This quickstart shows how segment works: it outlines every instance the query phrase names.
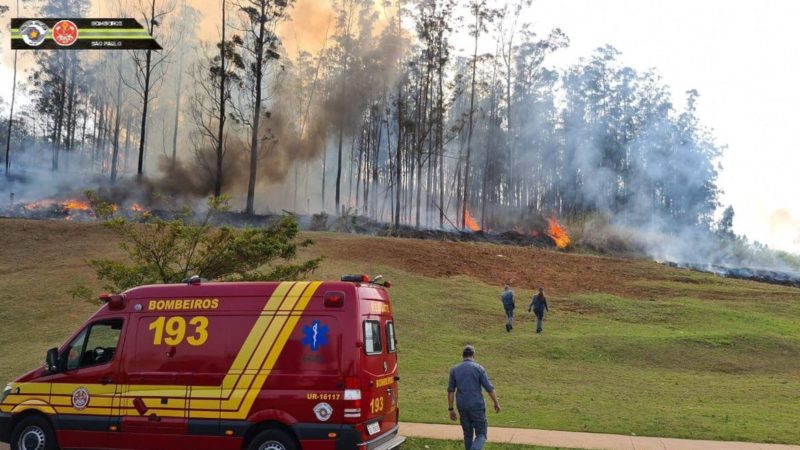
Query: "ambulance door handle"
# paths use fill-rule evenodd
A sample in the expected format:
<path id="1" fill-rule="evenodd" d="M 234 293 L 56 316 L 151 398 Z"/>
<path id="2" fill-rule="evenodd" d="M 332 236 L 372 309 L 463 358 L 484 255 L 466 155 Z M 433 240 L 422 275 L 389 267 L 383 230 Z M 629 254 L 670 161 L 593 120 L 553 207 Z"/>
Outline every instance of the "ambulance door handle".
<path id="1" fill-rule="evenodd" d="M 108 376 L 107 376 L 100 378 L 100 383 L 103 385 L 107 385 L 112 383 L 112 378 Z"/>

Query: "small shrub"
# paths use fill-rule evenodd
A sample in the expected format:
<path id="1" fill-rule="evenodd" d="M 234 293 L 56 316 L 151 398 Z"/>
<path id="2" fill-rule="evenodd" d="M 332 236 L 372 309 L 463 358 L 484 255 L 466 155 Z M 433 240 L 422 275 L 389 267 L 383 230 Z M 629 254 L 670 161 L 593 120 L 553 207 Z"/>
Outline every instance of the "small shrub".
<path id="1" fill-rule="evenodd" d="M 84 195 L 87 199 L 92 210 L 98 220 L 106 221 L 112 218 L 119 208 L 112 203 L 104 201 L 96 191 L 90 190 L 84 191 Z"/>
<path id="2" fill-rule="evenodd" d="M 339 232 L 343 232 L 350 233 L 354 231 L 355 227 L 355 222 L 356 216 L 353 209 L 348 207 L 343 207 L 340 215 L 337 219 L 334 226 L 335 231 Z"/>
<path id="3" fill-rule="evenodd" d="M 312 231 L 327 231 L 328 227 L 328 219 L 329 217 L 327 213 L 323 212 L 312 215 L 310 229 Z"/>
<path id="4" fill-rule="evenodd" d="M 209 202 L 207 211 L 198 222 L 195 218 L 195 214 L 187 209 L 169 220 L 154 218 L 143 224 L 134 223 L 122 218 L 115 218 L 104 224 L 123 238 L 120 248 L 128 254 L 129 263 L 104 259 L 92 260 L 90 264 L 96 271 L 98 278 L 106 282 L 105 289 L 117 292 L 142 284 L 178 283 L 194 274 L 207 279 L 227 281 L 273 281 L 303 278 L 318 267 L 321 257 L 296 264 L 288 264 L 296 256 L 297 248 L 310 246 L 313 241 L 294 242 L 300 231 L 296 220 L 287 214 L 265 227 L 237 229 L 225 226 L 215 227 L 211 225 L 212 218 L 227 209 L 227 198 L 211 198 Z"/>

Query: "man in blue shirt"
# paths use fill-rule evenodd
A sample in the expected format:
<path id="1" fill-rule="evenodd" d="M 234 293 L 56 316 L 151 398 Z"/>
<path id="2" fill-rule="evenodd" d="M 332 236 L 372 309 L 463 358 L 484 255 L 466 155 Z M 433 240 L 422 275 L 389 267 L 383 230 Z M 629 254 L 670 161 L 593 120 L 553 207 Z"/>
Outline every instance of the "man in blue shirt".
<path id="1" fill-rule="evenodd" d="M 453 421 L 457 420 L 459 415 L 464 435 L 465 450 L 482 450 L 487 438 L 487 430 L 488 426 L 485 408 L 485 404 L 481 389 L 485 389 L 492 399 L 495 411 L 500 413 L 500 407 L 494 387 L 490 381 L 485 369 L 474 360 L 475 351 L 473 345 L 466 345 L 462 353 L 463 361 L 451 368 L 449 377 L 448 390 L 448 401 L 450 417 Z M 455 398 L 458 410 L 458 416 L 453 407 Z"/>
<path id="2" fill-rule="evenodd" d="M 501 294 L 501 299 L 507 318 L 506 330 L 509 332 L 513 329 L 513 318 L 515 306 L 514 298 L 514 294 L 507 283 L 504 287 L 504 290 Z"/>
<path id="3" fill-rule="evenodd" d="M 536 333 L 540 335 L 543 330 L 543 323 L 544 313 L 546 309 L 549 313 L 549 308 L 544 293 L 544 288 L 540 286 L 538 294 L 533 297 L 528 309 L 529 311 L 533 311 L 537 319 L 537 324 Z"/>

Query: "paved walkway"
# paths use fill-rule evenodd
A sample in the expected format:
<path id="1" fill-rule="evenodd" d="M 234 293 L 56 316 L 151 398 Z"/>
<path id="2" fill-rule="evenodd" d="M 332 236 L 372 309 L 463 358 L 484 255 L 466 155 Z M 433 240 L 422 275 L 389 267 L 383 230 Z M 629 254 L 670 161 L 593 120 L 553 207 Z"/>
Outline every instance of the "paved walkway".
<path id="1" fill-rule="evenodd" d="M 697 440 L 619 435 L 610 434 L 522 429 L 489 427 L 489 442 L 507 443 L 584 449 L 623 450 L 800 450 L 800 446 L 735 442 Z M 456 425 L 401 423 L 400 434 L 409 437 L 458 440 L 463 438 L 461 427 Z M 487 445 L 487 450 L 492 448 Z"/>

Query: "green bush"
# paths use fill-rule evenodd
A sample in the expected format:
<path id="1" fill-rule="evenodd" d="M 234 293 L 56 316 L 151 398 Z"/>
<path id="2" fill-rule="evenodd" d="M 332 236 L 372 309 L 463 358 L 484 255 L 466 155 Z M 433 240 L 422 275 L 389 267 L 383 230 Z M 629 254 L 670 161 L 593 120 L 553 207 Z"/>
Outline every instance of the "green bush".
<path id="1" fill-rule="evenodd" d="M 131 287 L 145 284 L 178 283 L 193 275 L 198 275 L 206 279 L 222 281 L 262 281 L 287 280 L 301 278 L 314 271 L 318 267 L 321 257 L 296 264 L 288 263 L 295 258 L 298 247 L 306 247 L 313 243 L 309 240 L 295 242 L 300 229 L 295 219 L 287 214 L 265 227 L 237 229 L 225 226 L 215 227 L 210 224 L 216 215 L 227 210 L 227 198 L 211 198 L 206 212 L 198 221 L 193 212 L 187 209 L 168 220 L 150 217 L 145 223 L 137 223 L 118 217 L 109 220 L 104 224 L 124 238 L 120 246 L 127 254 L 129 261 L 123 262 L 104 259 L 93 260 L 89 263 L 96 271 L 98 278 L 106 282 L 104 288 L 118 293 Z"/>

